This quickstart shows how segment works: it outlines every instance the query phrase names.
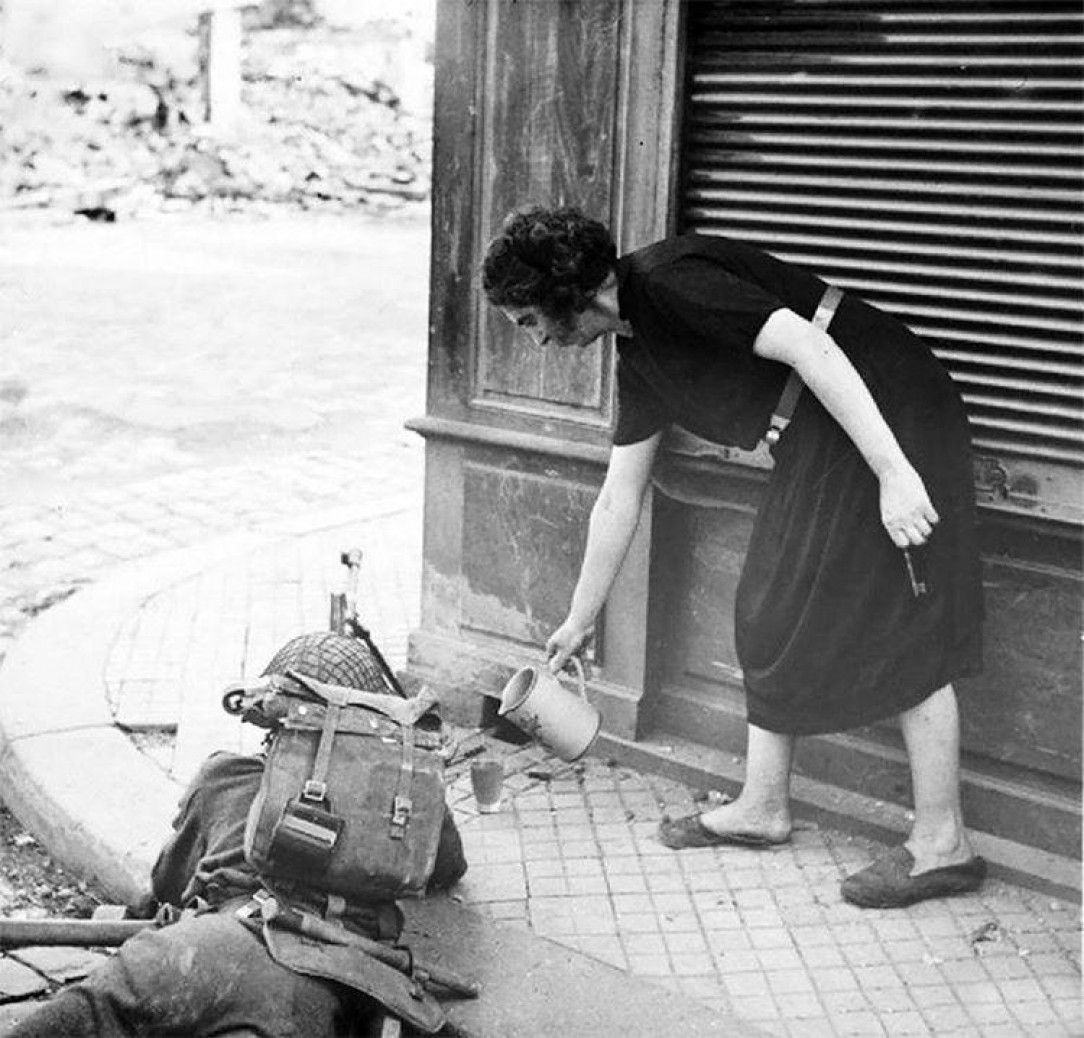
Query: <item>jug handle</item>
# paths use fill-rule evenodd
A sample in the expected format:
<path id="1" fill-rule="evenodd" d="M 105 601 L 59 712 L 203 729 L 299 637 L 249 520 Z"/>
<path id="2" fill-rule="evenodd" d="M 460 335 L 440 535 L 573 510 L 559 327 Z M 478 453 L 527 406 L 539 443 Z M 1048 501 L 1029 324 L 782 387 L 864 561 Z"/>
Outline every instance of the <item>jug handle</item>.
<path id="1" fill-rule="evenodd" d="M 581 658 L 577 655 L 573 655 L 569 657 L 568 662 L 574 665 L 578 686 L 578 691 L 581 697 L 586 700 L 586 686 L 585 669 Z"/>

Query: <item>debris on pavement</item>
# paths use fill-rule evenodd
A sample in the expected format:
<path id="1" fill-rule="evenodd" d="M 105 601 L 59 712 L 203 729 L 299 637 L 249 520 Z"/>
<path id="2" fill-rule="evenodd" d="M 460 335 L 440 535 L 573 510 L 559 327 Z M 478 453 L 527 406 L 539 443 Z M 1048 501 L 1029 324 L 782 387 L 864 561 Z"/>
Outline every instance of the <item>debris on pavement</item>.
<path id="1" fill-rule="evenodd" d="M 233 137 L 217 137 L 205 126 L 196 61 L 180 72 L 169 58 L 131 44 L 117 58 L 124 78 L 101 83 L 63 82 L 4 64 L 0 78 L 0 208 L 59 205 L 101 220 L 163 206 L 187 206 L 214 201 L 275 203 L 307 208 L 330 205 L 400 204 L 429 197 L 431 131 L 428 113 L 409 113 L 393 88 L 358 63 L 373 48 L 365 29 L 290 25 L 263 29 L 250 26 L 244 37 L 242 96 L 246 118 Z M 184 48 L 195 56 L 198 42 L 193 34 Z"/>
<path id="2" fill-rule="evenodd" d="M 0 915 L 15 918 L 41 918 L 56 915 L 89 916 L 102 900 L 99 892 L 90 884 L 75 877 L 55 862 L 34 837 L 29 834 L 6 808 L 0 807 Z"/>
<path id="3" fill-rule="evenodd" d="M 985 950 L 982 946 L 986 944 L 999 943 L 1005 938 L 1005 934 L 999 923 L 995 921 L 988 921 L 971 933 L 969 940 L 975 954 L 982 954 Z"/>

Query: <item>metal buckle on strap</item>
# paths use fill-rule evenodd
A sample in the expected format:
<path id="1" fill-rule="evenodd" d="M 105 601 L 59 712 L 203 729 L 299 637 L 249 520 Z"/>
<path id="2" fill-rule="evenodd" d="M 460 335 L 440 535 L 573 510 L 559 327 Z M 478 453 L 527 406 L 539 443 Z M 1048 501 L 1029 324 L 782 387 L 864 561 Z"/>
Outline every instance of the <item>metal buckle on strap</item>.
<path id="1" fill-rule="evenodd" d="M 327 797 L 327 786 L 325 782 L 312 779 L 307 779 L 304 784 L 301 795 L 303 800 L 319 803 L 323 803 Z"/>
<path id="2" fill-rule="evenodd" d="M 392 829 L 390 834 L 393 839 L 402 839 L 409 823 L 413 808 L 412 798 L 408 796 L 396 795 L 393 802 L 393 810 L 391 822 Z"/>
<path id="3" fill-rule="evenodd" d="M 771 446 L 776 445 L 788 425 L 802 387 L 801 379 L 796 372 L 792 371 L 785 386 L 778 405 L 771 418 L 769 426 L 764 435 L 764 440 Z"/>
<path id="4" fill-rule="evenodd" d="M 234 914 L 237 918 L 244 919 L 253 918 L 262 914 L 262 907 L 269 899 L 273 899 L 273 895 L 265 889 L 258 889 L 241 905 L 236 910 Z"/>

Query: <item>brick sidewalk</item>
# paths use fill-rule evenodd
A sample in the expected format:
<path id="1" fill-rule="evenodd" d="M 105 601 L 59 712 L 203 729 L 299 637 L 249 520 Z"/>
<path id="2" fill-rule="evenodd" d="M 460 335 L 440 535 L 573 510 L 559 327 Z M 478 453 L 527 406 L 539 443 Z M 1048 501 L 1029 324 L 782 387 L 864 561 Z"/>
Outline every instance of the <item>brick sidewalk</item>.
<path id="1" fill-rule="evenodd" d="M 175 739 L 162 741 L 155 757 L 177 781 L 186 782 L 213 749 L 251 750 L 258 744 L 263 734 L 223 713 L 218 692 L 228 681 L 258 675 L 282 643 L 300 633 L 328 628 L 330 592 L 341 589 L 344 571 L 338 560 L 343 550 L 363 550 L 360 614 L 392 667 L 401 669 L 406 661 L 407 635 L 418 623 L 418 589 L 420 585 L 420 502 L 415 497 L 407 508 L 402 501 L 352 515 L 350 521 L 315 530 L 304 537 L 284 538 L 160 592 L 147 600 L 116 637 L 105 676 L 106 696 L 118 724 L 137 733 L 175 726 Z M 315 512 L 312 524 L 327 523 L 328 516 Z"/>
<path id="2" fill-rule="evenodd" d="M 813 827 L 800 829 L 791 845 L 769 851 L 712 848 L 675 854 L 653 839 L 660 816 L 692 810 L 693 792 L 679 785 L 593 760 L 582 767 L 560 767 L 549 781 L 526 777 L 539 770 L 536 750 L 513 753 L 514 793 L 502 814 L 472 817 L 467 781 L 460 775 L 451 786 L 472 868 L 462 886 L 463 896 L 502 919 L 517 921 L 539 933 L 784 1036 L 965 1035 L 972 1037 L 1081 1034 L 1078 969 L 1079 914 L 1073 907 L 995 881 L 977 896 L 920 905 L 904 911 L 862 911 L 839 900 L 838 880 L 879 850 L 870 842 Z"/>

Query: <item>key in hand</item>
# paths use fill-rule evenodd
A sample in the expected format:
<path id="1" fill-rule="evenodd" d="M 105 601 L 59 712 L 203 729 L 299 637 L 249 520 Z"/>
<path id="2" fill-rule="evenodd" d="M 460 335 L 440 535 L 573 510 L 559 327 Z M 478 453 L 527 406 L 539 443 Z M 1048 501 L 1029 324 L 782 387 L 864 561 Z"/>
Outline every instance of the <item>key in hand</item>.
<path id="1" fill-rule="evenodd" d="M 918 598 L 926 594 L 928 589 L 924 574 L 921 574 L 913 559 L 909 548 L 902 549 L 914 597 Z"/>

